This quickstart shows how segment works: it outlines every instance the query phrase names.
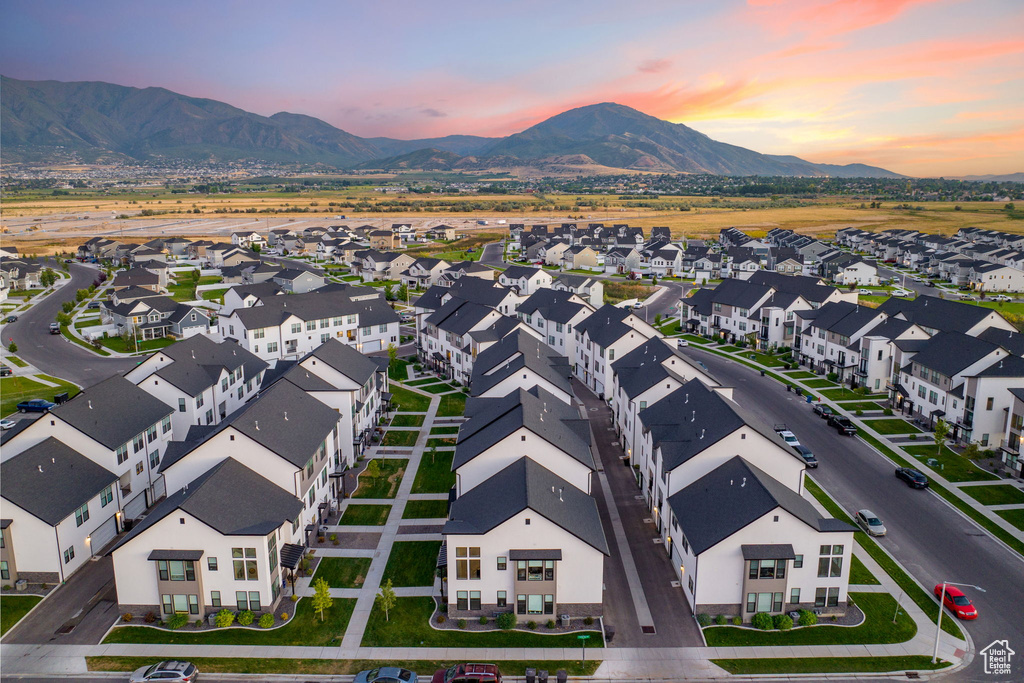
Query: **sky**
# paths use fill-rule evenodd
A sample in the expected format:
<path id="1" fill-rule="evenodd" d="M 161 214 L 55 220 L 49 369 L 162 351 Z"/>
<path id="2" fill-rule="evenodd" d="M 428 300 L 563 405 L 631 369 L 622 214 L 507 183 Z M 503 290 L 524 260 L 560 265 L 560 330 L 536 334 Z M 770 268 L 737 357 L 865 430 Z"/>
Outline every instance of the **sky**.
<path id="1" fill-rule="evenodd" d="M 771 154 L 793 154 L 818 163 L 866 163 L 913 176 L 947 176 L 1024 172 L 1024 3 L 1019 0 L 660 0 L 378 1 L 148 0 L 5 0 L 0 7 L 0 74 L 27 80 L 97 80 L 138 87 L 163 87 L 183 94 L 219 100 L 264 116 L 283 111 L 313 115 L 356 135 L 410 139 L 457 134 L 501 136 L 517 132 L 569 108 L 612 100 L 669 121 L 685 124 L 718 140 Z"/>

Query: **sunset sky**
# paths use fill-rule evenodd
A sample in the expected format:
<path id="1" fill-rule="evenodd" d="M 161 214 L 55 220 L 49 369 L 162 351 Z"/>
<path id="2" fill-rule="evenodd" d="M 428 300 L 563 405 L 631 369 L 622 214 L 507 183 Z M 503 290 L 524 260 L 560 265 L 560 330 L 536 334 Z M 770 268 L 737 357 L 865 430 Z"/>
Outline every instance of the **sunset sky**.
<path id="1" fill-rule="evenodd" d="M 915 176 L 1024 172 L 1024 3 L 1019 0 L 762 0 L 701 2 L 501 1 L 266 2 L 253 0 L 98 1 L 5 0 L 0 15 L 0 73 L 20 79 L 98 80 L 139 87 L 158 86 L 188 95 L 212 98 L 264 115 L 285 111 L 314 115 L 355 135 L 415 138 L 453 134 L 508 135 L 574 106 L 613 100 L 670 121 L 686 124 L 718 140 L 773 154 L 794 154 L 815 162 L 872 164 Z"/>

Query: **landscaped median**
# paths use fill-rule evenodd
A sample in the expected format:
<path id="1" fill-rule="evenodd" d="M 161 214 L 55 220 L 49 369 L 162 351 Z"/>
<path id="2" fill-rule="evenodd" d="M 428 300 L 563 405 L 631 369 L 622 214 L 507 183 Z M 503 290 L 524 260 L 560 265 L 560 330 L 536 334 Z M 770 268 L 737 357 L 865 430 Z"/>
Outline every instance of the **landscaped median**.
<path id="1" fill-rule="evenodd" d="M 382 458 L 376 458 L 369 461 L 365 470 L 358 475 L 358 485 L 351 497 L 356 498 L 382 499 L 395 497 L 402 478 L 409 463 L 408 459 Z"/>
<path id="2" fill-rule="evenodd" d="M 930 657 L 922 655 L 909 656 L 851 657 L 766 658 L 746 659 L 712 659 L 711 662 L 734 675 L 783 674 L 874 673 L 943 669 L 950 666 L 949 662 L 940 661 L 933 664 Z"/>

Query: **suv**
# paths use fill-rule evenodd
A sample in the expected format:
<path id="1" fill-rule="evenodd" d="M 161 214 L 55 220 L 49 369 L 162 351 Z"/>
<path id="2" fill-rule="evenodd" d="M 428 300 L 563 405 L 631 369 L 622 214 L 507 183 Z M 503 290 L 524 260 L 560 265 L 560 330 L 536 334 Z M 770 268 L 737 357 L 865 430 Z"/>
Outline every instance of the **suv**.
<path id="1" fill-rule="evenodd" d="M 816 403 L 813 407 L 813 412 L 821 417 L 821 418 L 826 419 L 835 414 L 834 413 L 830 406 L 820 403 Z"/>
<path id="2" fill-rule="evenodd" d="M 148 667 L 142 667 L 131 673 L 130 683 L 145 683 L 149 681 L 169 681 L 179 683 L 191 683 L 197 679 L 198 670 L 192 663 L 184 661 L 167 660 Z"/>
<path id="3" fill-rule="evenodd" d="M 804 461 L 807 468 L 817 468 L 819 463 L 810 449 L 802 445 L 797 445 L 792 447 L 801 458 Z"/>
<path id="4" fill-rule="evenodd" d="M 49 326 L 49 334 L 60 334 L 61 330 L 60 329 L 60 325 L 56 322 L 52 322 Z"/>
<path id="5" fill-rule="evenodd" d="M 440 669 L 433 675 L 431 683 L 501 683 L 502 677 L 497 666 L 493 664 L 468 663 L 455 665 L 446 669 Z"/>
<path id="6" fill-rule="evenodd" d="M 909 487 L 918 489 L 922 489 L 928 487 L 928 479 L 924 474 L 915 469 L 906 467 L 900 467 L 895 470 L 895 476 L 900 479 L 906 482 Z"/>
<path id="7" fill-rule="evenodd" d="M 852 436 L 857 434 L 857 427 L 851 422 L 849 418 L 835 414 L 828 418 L 828 425 L 836 429 L 840 434 L 845 435 Z"/>

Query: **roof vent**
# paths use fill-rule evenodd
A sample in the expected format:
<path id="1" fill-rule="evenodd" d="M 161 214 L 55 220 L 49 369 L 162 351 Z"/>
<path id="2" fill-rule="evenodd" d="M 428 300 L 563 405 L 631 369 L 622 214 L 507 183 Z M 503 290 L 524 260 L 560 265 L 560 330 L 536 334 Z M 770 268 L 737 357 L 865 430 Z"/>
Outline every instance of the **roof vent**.
<path id="1" fill-rule="evenodd" d="M 284 411 L 284 420 L 287 421 L 288 419 L 288 415 L 287 411 Z"/>
<path id="2" fill-rule="evenodd" d="M 746 481 L 746 477 L 744 477 L 742 483 L 741 482 L 741 487 L 745 487 Z"/>
<path id="3" fill-rule="evenodd" d="M 89 409 L 92 410 L 92 407 L 91 400 L 87 400 L 87 404 Z"/>
<path id="4" fill-rule="evenodd" d="M 564 487 L 559 487 L 559 492 L 558 490 L 559 496 L 559 501 L 562 502 L 563 502 L 562 494 L 564 489 Z"/>
<path id="5" fill-rule="evenodd" d="M 259 427 L 258 420 L 255 420 L 255 429 L 258 430 L 259 430 Z"/>
<path id="6" fill-rule="evenodd" d="M 43 469 L 41 465 L 37 465 L 38 470 L 41 474 L 43 471 Z"/>
<path id="7" fill-rule="evenodd" d="M 700 439 L 703 439 L 705 435 L 706 429 L 702 429 L 700 437 Z"/>
<path id="8" fill-rule="evenodd" d="M 691 420 L 691 422 L 694 422 L 695 420 L 695 411 L 696 410 L 692 411 Z"/>

